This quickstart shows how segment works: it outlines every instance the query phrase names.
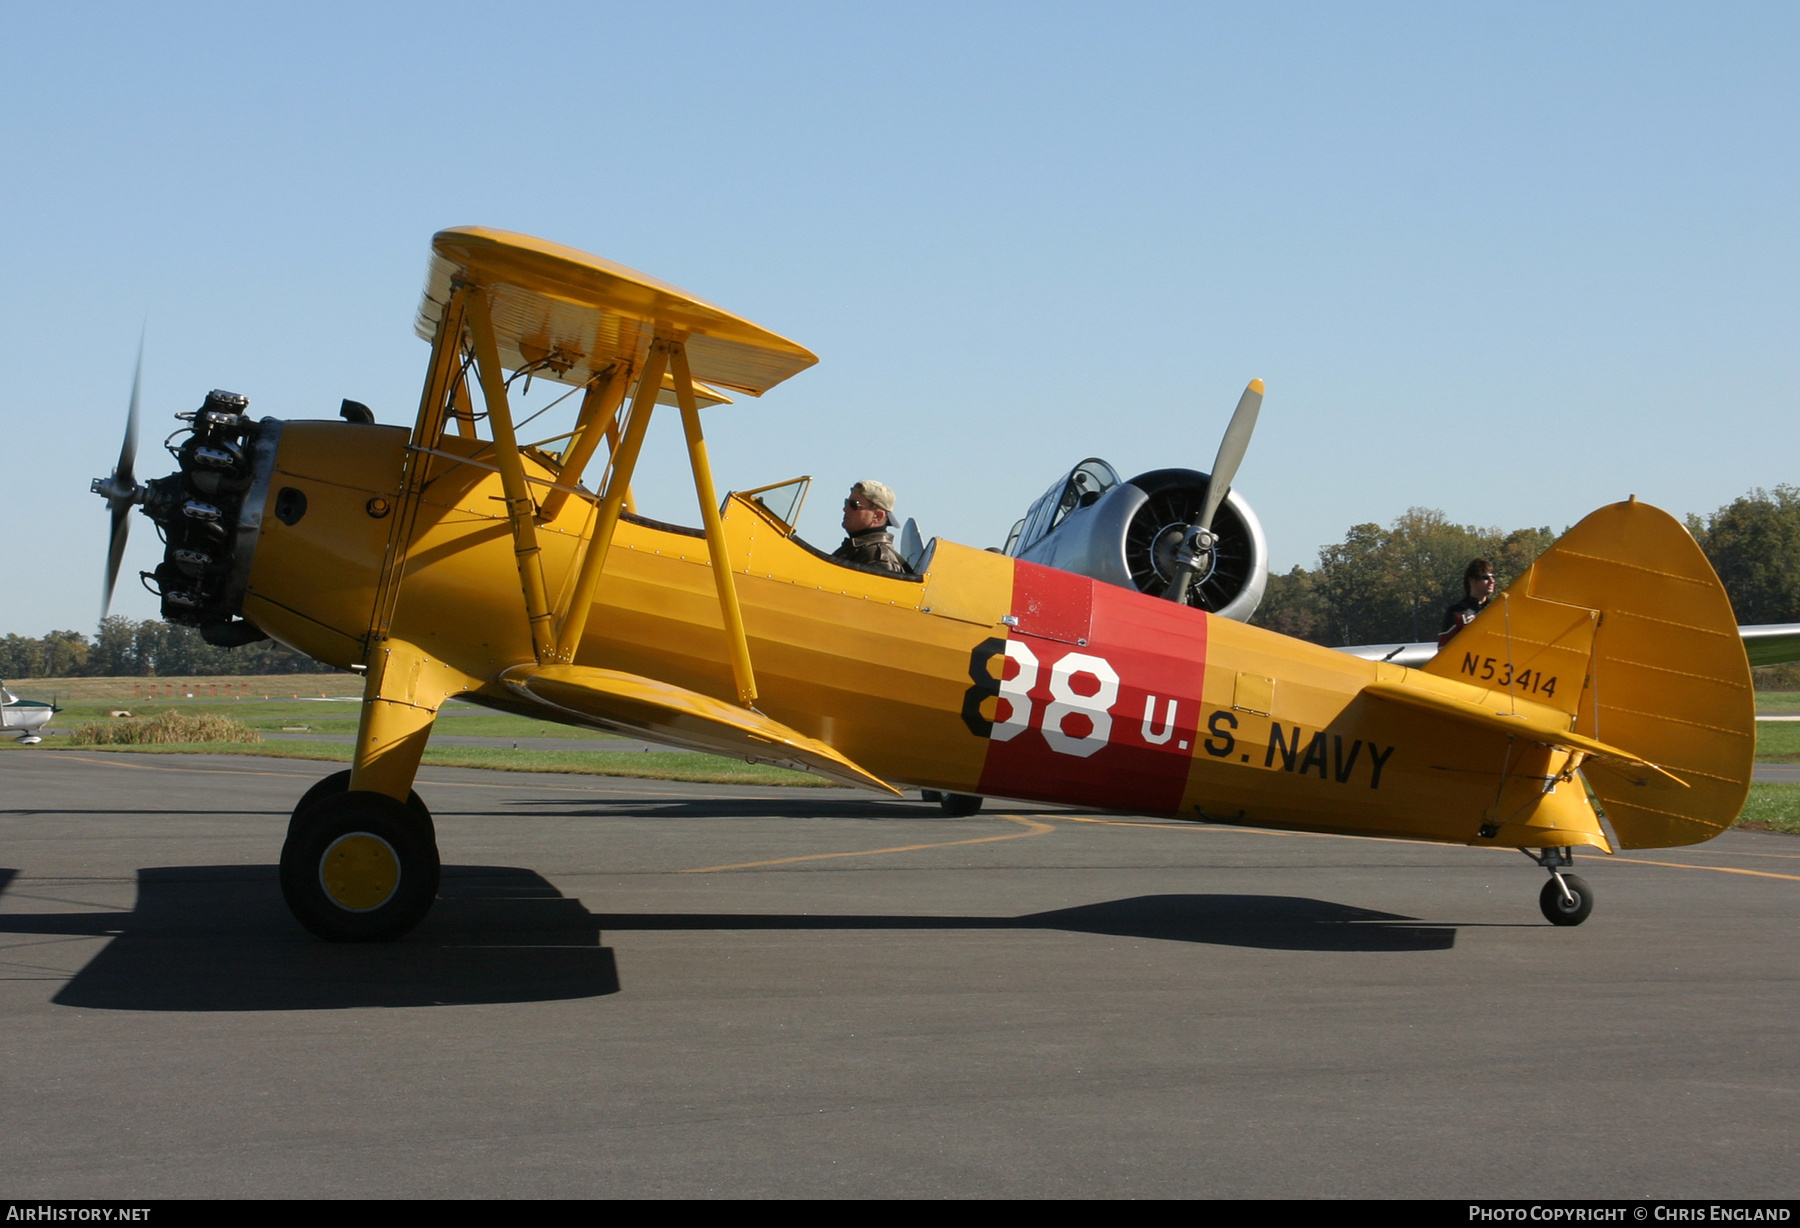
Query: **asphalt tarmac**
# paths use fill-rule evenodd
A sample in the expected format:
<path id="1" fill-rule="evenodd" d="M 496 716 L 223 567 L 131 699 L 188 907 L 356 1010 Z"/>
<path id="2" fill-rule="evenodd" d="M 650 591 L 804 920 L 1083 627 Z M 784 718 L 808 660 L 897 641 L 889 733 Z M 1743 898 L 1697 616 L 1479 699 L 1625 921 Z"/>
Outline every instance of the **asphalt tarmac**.
<path id="1" fill-rule="evenodd" d="M 1736 832 L 1699 847 L 1577 859 L 1599 902 L 1584 927 L 1552 928 L 1536 910 L 1543 873 L 1515 853 L 1256 831 L 995 803 L 972 819 L 835 789 L 775 789 L 431 768 L 420 775 L 447 868 L 437 909 L 407 941 L 381 946 L 322 945 L 287 917 L 274 867 L 292 801 L 330 765 L 246 758 L 23 751 L 0 754 L 1 1189 L 8 1198 L 578 1196 L 1794 1197 L 1800 1184 L 1800 960 L 1800 839 Z"/>

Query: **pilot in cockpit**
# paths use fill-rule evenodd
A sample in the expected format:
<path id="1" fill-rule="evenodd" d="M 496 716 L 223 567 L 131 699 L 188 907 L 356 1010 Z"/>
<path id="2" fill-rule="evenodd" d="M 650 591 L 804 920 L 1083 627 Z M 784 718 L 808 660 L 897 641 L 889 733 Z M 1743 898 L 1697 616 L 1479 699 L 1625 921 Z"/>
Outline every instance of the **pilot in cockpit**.
<path id="1" fill-rule="evenodd" d="M 888 529 L 896 500 L 895 492 L 883 482 L 868 480 L 854 484 L 845 502 L 842 524 L 848 537 L 830 557 L 840 560 L 881 567 L 903 575 L 912 574 L 912 570 L 894 549 L 892 536 Z"/>

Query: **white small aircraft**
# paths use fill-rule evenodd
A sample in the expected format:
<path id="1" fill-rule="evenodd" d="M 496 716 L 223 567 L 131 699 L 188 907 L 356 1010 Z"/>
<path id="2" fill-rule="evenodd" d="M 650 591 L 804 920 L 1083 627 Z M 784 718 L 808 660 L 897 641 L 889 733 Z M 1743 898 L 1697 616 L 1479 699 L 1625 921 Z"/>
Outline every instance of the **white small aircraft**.
<path id="1" fill-rule="evenodd" d="M 0 729 L 20 731 L 16 741 L 27 744 L 36 744 L 42 741 L 39 731 L 59 709 L 55 704 L 21 700 L 0 681 Z"/>

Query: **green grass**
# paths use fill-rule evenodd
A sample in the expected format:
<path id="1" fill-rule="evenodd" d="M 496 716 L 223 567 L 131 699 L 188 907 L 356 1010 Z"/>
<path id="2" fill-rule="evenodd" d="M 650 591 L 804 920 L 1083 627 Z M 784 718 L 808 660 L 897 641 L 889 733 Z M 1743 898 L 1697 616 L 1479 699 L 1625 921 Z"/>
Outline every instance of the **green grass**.
<path id="1" fill-rule="evenodd" d="M 171 700 L 160 698 L 154 700 L 111 702 L 64 702 L 51 726 L 59 729 L 108 720 L 112 711 L 131 711 L 138 719 L 166 711 L 228 717 L 264 733 L 299 727 L 308 732 L 353 735 L 357 730 L 359 705 L 355 702 L 287 700 Z M 544 737 L 608 740 L 616 735 L 493 711 L 455 702 L 447 706 L 435 730 L 446 735 L 525 739 Z"/>
<path id="2" fill-rule="evenodd" d="M 1800 783 L 1753 783 L 1749 797 L 1736 825 L 1741 828 L 1800 834 Z"/>
<path id="3" fill-rule="evenodd" d="M 1770 763 L 1800 762 L 1800 722 L 1758 722 L 1756 761 Z"/>
<path id="4" fill-rule="evenodd" d="M 46 701 L 54 697 L 59 704 L 78 703 L 124 707 L 147 703 L 194 702 L 232 703 L 231 696 L 245 694 L 258 698 L 286 699 L 292 696 L 360 696 L 365 685 L 360 675 L 349 673 L 203 677 L 72 677 L 7 679 L 8 687 L 23 698 Z M 185 698 L 192 691 L 194 700 Z"/>
<path id="5" fill-rule="evenodd" d="M 489 748 L 427 747 L 423 761 L 426 765 L 523 772 L 577 774 L 657 779 L 702 783 L 775 785 L 791 787 L 833 787 L 834 783 L 804 773 L 705 754 L 676 752 L 601 752 Z M 117 746 L 78 746 L 61 737 L 47 738 L 35 749 L 53 751 L 247 755 L 268 758 L 350 762 L 352 748 L 348 744 L 296 741 L 250 745 L 230 742 Z"/>
<path id="6" fill-rule="evenodd" d="M 1756 696 L 1756 708 L 1759 713 L 1782 714 L 1800 714 L 1800 692 L 1792 691 L 1757 691 Z"/>
<path id="7" fill-rule="evenodd" d="M 598 731 L 478 709 L 472 711 L 452 709 L 449 714 L 440 714 L 433 732 L 441 735 L 506 738 L 551 738 L 607 740 L 616 736 Z M 358 722 L 357 705 L 314 704 L 310 710 L 294 711 L 303 706 L 290 704 L 264 712 L 229 713 L 253 728 L 265 732 L 278 732 L 294 726 L 304 726 L 308 732 L 351 735 L 356 732 Z M 340 708 L 348 711 L 319 711 Z"/>

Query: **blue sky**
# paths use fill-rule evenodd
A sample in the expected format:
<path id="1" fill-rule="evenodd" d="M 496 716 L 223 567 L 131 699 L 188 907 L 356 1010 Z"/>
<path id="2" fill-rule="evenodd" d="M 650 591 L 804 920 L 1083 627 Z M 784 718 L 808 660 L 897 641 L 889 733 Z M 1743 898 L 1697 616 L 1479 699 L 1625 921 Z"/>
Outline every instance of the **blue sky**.
<path id="1" fill-rule="evenodd" d="M 247 393 L 257 414 L 325 418 L 348 395 L 391 422 L 410 422 L 427 352 L 411 328 L 432 231 L 472 223 L 536 233 L 646 270 L 804 343 L 822 362 L 767 396 L 709 413 L 710 446 L 722 489 L 816 475 L 803 533 L 830 547 L 841 489 L 864 475 L 888 480 L 927 534 L 992 545 L 1061 469 L 1098 454 L 1127 474 L 1171 464 L 1207 468 L 1244 382 L 1262 376 L 1269 396 L 1238 486 L 1263 519 L 1278 568 L 1307 563 L 1349 526 L 1429 505 L 1475 525 L 1563 525 L 1631 492 L 1678 514 L 1710 511 L 1752 487 L 1800 480 L 1795 454 L 1800 10 L 1776 5 L 442 5 L 11 6 L 0 141 L 0 405 L 11 528 L 0 550 L 8 606 L 0 631 L 90 630 L 97 616 L 107 515 L 86 486 L 115 460 L 140 328 L 147 331 L 142 478 L 168 471 L 155 442 L 213 386 Z M 654 431 L 639 505 L 663 519 L 698 521 L 676 430 Z M 139 619 L 156 609 L 129 577 L 157 557 L 153 526 L 138 516 L 115 610 Z"/>

